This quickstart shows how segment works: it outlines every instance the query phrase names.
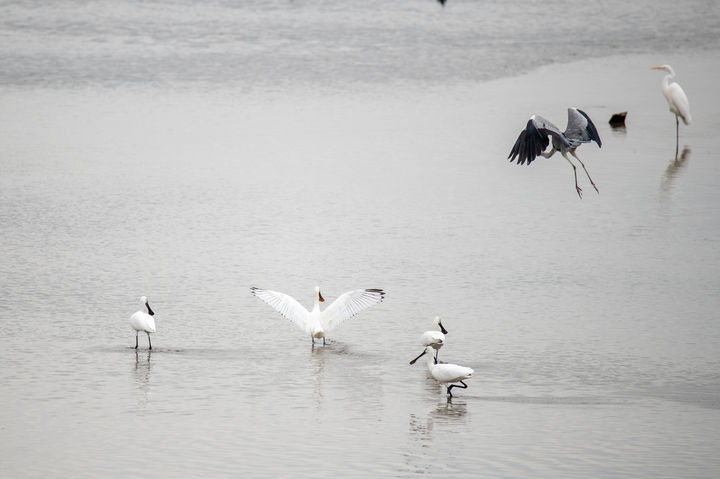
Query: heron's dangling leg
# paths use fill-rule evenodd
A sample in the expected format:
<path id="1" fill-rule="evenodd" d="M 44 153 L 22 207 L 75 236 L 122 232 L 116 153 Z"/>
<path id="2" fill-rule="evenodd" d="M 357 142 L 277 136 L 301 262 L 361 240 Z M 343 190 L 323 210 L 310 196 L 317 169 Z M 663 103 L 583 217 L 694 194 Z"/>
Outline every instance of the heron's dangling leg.
<path id="1" fill-rule="evenodd" d="M 448 394 L 451 398 L 452 396 L 451 389 L 454 387 L 465 389 L 468 387 L 467 384 L 462 381 L 458 381 L 462 384 L 462 386 L 455 384 L 450 385 L 447 389 L 448 390 Z"/>
<path id="2" fill-rule="evenodd" d="M 557 150 L 556 151 L 555 147 L 551 147 L 553 148 L 548 152 L 541 152 L 540 155 L 546 158 L 550 158 Z"/>
<path id="3" fill-rule="evenodd" d="M 580 198 L 582 198 L 582 189 L 578 186 L 577 179 L 576 167 L 564 151 L 560 153 L 562 154 L 562 155 L 568 162 L 572 167 L 573 168 L 575 183 L 576 190 Z"/>
<path id="4" fill-rule="evenodd" d="M 576 154 L 574 149 L 569 151 L 571 152 L 570 153 L 579 161 L 585 172 L 590 182 L 596 191 L 596 192 L 600 193 L 597 187 L 590 176 L 583 162 L 579 158 Z"/>
<path id="5" fill-rule="evenodd" d="M 138 349 L 138 339 L 139 331 L 136 331 L 136 342 L 135 349 Z"/>
<path id="6" fill-rule="evenodd" d="M 149 350 L 152 350 L 151 340 L 150 337 L 150 333 L 146 333 L 148 338 L 149 348 Z"/>

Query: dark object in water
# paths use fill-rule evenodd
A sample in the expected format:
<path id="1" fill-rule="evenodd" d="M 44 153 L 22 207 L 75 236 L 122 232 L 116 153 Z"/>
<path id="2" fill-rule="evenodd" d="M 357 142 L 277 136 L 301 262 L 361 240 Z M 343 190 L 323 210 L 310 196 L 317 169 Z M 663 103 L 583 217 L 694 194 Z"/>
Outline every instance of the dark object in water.
<path id="1" fill-rule="evenodd" d="M 444 6 L 446 2 L 446 0 L 436 0 L 443 6 Z"/>
<path id="2" fill-rule="evenodd" d="M 627 115 L 627 111 L 625 112 L 617 113 L 613 114 L 609 121 L 609 123 L 613 128 L 625 126 L 625 120 Z"/>

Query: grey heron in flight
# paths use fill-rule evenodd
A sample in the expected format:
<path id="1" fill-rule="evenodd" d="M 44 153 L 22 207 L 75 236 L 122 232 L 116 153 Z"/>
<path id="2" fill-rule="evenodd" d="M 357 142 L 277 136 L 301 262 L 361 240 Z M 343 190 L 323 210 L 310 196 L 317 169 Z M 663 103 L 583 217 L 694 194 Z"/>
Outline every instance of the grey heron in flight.
<path id="1" fill-rule="evenodd" d="M 675 72 L 669 64 L 660 66 L 652 67 L 653 70 L 663 70 L 668 73 L 663 78 L 661 85 L 661 90 L 666 99 L 669 106 L 669 110 L 675 115 L 676 121 L 676 158 L 678 153 L 679 139 L 679 118 L 682 118 L 685 125 L 690 125 L 692 121 L 688 99 L 684 91 L 677 82 L 670 82 L 675 76 Z"/>
<path id="2" fill-rule="evenodd" d="M 591 178 L 584 164 L 574 152 L 582 143 L 595 141 L 600 148 L 602 143 L 595 126 L 587 114 L 582 110 L 575 108 L 568 108 L 568 120 L 566 129 L 563 133 L 554 124 L 538 115 L 531 116 L 527 123 L 526 127 L 519 135 L 508 157 L 512 163 L 517 158 L 517 164 L 529 164 L 539 156 L 550 158 L 557 150 L 573 167 L 576 191 L 582 199 L 582 189 L 578 186 L 576 166 L 568 156 L 568 152 L 580 163 L 594 189 L 599 192 L 597 187 Z M 552 149 L 547 152 L 543 152 L 550 143 L 552 137 Z"/>

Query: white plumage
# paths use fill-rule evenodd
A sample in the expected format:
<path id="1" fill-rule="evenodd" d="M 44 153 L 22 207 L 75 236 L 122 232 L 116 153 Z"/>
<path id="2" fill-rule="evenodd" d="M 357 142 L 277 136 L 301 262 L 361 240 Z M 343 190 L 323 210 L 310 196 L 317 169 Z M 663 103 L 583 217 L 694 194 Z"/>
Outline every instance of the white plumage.
<path id="1" fill-rule="evenodd" d="M 472 368 L 462 366 L 448 363 L 442 363 L 436 364 L 432 354 L 434 349 L 429 345 L 421 355 L 429 353 L 427 361 L 427 367 L 434 379 L 441 384 L 447 385 L 447 394 L 452 397 L 451 388 L 456 387 L 465 389 L 468 386 L 463 381 L 471 378 L 474 372 Z M 460 385 L 451 383 L 460 383 Z"/>
<path id="2" fill-rule="evenodd" d="M 136 332 L 136 342 L 135 349 L 138 349 L 138 336 L 141 331 L 146 332 L 148 339 L 149 349 L 152 349 L 150 337 L 150 333 L 156 333 L 156 328 L 154 318 L 154 312 L 150 307 L 146 296 L 142 296 L 140 299 L 141 309 L 138 311 L 132 314 L 129 321 L 131 326 Z"/>
<path id="3" fill-rule="evenodd" d="M 669 65 L 662 65 L 651 68 L 655 70 L 665 70 L 667 73 L 661 82 L 661 90 L 668 104 L 670 111 L 675 115 L 676 121 L 676 156 L 677 156 L 679 144 L 679 119 L 682 119 L 685 125 L 690 125 L 692 121 L 688 99 L 684 91 L 677 82 L 670 82 L 676 76 L 673 68 Z"/>
<path id="4" fill-rule="evenodd" d="M 359 289 L 344 293 L 325 309 L 321 311 L 319 303 L 325 301 L 318 286 L 316 286 L 314 302 L 312 310 L 307 310 L 294 298 L 284 293 L 252 287 L 251 292 L 257 297 L 264 301 L 296 325 L 303 331 L 311 336 L 313 343 L 316 338 L 323 338 L 325 344 L 325 334 L 336 328 L 344 321 L 354 316 L 360 312 L 382 301 L 385 293 L 382 289 Z"/>
<path id="5" fill-rule="evenodd" d="M 430 330 L 426 331 L 421 335 L 420 342 L 422 346 L 426 347 L 431 346 L 435 351 L 434 358 L 437 363 L 438 351 L 444 344 L 445 340 L 445 335 L 449 334 L 442 324 L 440 316 L 436 316 L 433 321 L 433 325 L 440 330 Z M 417 359 L 424 354 L 424 352 L 419 356 L 409 363 L 413 364 Z"/>

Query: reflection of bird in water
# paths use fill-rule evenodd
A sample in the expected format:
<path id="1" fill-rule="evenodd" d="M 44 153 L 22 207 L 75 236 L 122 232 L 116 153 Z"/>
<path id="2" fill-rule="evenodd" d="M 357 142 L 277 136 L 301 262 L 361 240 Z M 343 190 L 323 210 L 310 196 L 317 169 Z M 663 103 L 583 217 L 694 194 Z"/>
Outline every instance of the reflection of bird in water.
<path id="1" fill-rule="evenodd" d="M 439 350 L 444 344 L 445 336 L 448 332 L 442 324 L 440 316 L 436 316 L 432 324 L 440 329 L 438 330 L 429 330 L 424 332 L 420 339 L 420 343 L 425 347 L 431 346 L 435 351 L 434 357 L 436 364 Z M 410 362 L 411 366 L 415 361 L 424 354 L 424 352 Z"/>
<path id="2" fill-rule="evenodd" d="M 340 296 L 324 310 L 320 310 L 319 303 L 325 301 L 319 289 L 316 285 L 313 309 L 309 311 L 298 303 L 296 299 L 284 293 L 252 287 L 251 292 L 298 326 L 301 330 L 310 335 L 313 343 L 316 338 L 322 338 L 325 345 L 325 334 L 335 328 L 347 319 L 376 304 L 382 302 L 385 292 L 381 289 L 360 289 L 347 292 Z"/>
<path id="3" fill-rule="evenodd" d="M 668 73 L 663 79 L 661 83 L 661 90 L 667 101 L 669 106 L 669 110 L 675 115 L 676 121 L 676 157 L 678 153 L 679 143 L 679 119 L 681 118 L 685 125 L 690 125 L 692 121 L 690 112 L 689 101 L 684 91 L 677 82 L 670 82 L 675 77 L 675 73 L 670 65 L 662 65 L 651 68 L 655 70 L 663 70 Z"/>
<path id="4" fill-rule="evenodd" d="M 675 180 L 687 166 L 688 160 L 689 162 L 691 150 L 689 147 L 685 146 L 679 156 L 676 155 L 675 159 L 668 165 L 663 175 L 661 185 L 661 189 L 665 191 L 670 191 Z"/>
<path id="5" fill-rule="evenodd" d="M 314 394 L 316 402 L 316 406 L 320 408 L 323 398 L 323 384 L 325 364 L 325 358 L 328 353 L 327 348 L 315 348 L 314 345 L 311 351 L 313 368 L 313 374 L 312 378 L 314 386 Z"/>
<path id="6" fill-rule="evenodd" d="M 150 307 L 146 296 L 142 296 L 140 299 L 141 309 L 130 316 L 130 325 L 136 332 L 136 342 L 135 349 L 138 349 L 138 335 L 140 331 L 146 332 L 148 338 L 149 350 L 153 350 L 150 339 L 150 333 L 155 333 L 156 331 L 155 322 L 153 317 L 155 313 L 153 311 Z"/>
<path id="7" fill-rule="evenodd" d="M 471 368 L 449 363 L 436 364 L 434 360 L 433 353 L 434 349 L 429 345 L 418 358 L 423 355 L 429 353 L 427 364 L 428 369 L 435 380 L 442 384 L 447 385 L 447 392 L 448 396 L 452 397 L 452 388 L 456 387 L 464 389 L 468 387 L 464 380 L 471 378 L 474 372 Z M 460 385 L 452 383 L 460 383 Z"/>
<path id="8" fill-rule="evenodd" d="M 136 350 L 135 352 L 136 358 L 134 370 L 135 378 L 135 384 L 136 388 L 144 393 L 143 403 L 146 403 L 148 399 L 149 385 L 151 370 L 152 366 L 151 359 L 152 351 L 147 349 L 147 355 L 142 355 Z"/>
<path id="9" fill-rule="evenodd" d="M 580 163 L 594 189 L 599 192 L 584 164 L 574 151 L 582 144 L 595 141 L 600 148 L 602 144 L 596 127 L 586 113 L 576 108 L 568 108 L 568 120 L 566 129 L 563 133 L 551 122 L 537 115 L 530 116 L 525 129 L 521 131 L 508 157 L 512 163 L 517 157 L 517 164 L 529 164 L 539 156 L 549 158 L 558 150 L 573 168 L 577 194 L 582 198 L 582 189 L 578 186 L 576 166 L 567 155 L 568 152 Z M 544 151 L 550 143 L 550 136 L 552 140 L 552 149 L 546 153 Z"/>

